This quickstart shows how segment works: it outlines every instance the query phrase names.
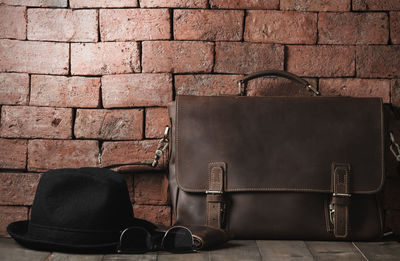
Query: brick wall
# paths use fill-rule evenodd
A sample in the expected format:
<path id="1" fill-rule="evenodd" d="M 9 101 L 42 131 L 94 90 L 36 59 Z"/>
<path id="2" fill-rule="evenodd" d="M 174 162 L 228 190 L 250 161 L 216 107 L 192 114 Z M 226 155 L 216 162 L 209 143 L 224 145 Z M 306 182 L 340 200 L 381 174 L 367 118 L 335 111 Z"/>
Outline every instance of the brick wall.
<path id="1" fill-rule="evenodd" d="M 400 20 L 400 0 L 312 0 L 130 0 L 0 0 L 0 199 L 0 235 L 6 236 L 5 227 L 10 221 L 27 218 L 40 175 L 47 169 L 65 167 L 96 166 L 152 159 L 154 150 L 168 120 L 166 105 L 177 94 L 210 95 L 235 95 L 237 91 L 236 81 L 245 74 L 266 69 L 287 70 L 304 77 L 327 95 L 380 96 L 387 102 L 400 106 Z M 126 175 L 129 186 L 136 216 L 167 224 L 171 224 L 171 212 L 168 200 L 166 173 L 150 174 Z M 248 86 L 246 95 L 304 95 L 303 89 L 290 87 L 286 80 L 262 79 L 253 81 Z M 389 222 L 398 223 L 400 215 L 399 196 L 386 195 L 393 202 L 386 207 L 394 214 Z M 397 177 L 391 177 L 389 191 L 396 191 L 400 182 Z M 102 155 L 102 165 L 98 161 L 98 154 Z"/>

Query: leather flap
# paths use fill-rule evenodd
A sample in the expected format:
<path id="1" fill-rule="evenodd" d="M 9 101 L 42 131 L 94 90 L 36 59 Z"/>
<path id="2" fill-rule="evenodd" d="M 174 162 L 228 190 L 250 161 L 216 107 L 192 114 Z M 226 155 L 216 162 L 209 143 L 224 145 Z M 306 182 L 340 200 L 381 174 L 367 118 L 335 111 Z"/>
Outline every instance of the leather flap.
<path id="1" fill-rule="evenodd" d="M 384 177 L 383 154 L 384 139 L 382 104 L 381 98 L 315 97 L 216 97 L 177 96 L 174 111 L 171 115 L 176 130 L 174 140 L 175 148 L 176 175 L 178 186 L 183 190 L 189 192 L 206 192 L 208 185 L 208 165 L 213 162 L 226 162 L 226 172 L 224 186 L 225 191 L 295 191 L 331 193 L 331 168 L 333 163 L 348 163 L 351 167 L 351 193 L 375 193 L 381 189 Z"/>

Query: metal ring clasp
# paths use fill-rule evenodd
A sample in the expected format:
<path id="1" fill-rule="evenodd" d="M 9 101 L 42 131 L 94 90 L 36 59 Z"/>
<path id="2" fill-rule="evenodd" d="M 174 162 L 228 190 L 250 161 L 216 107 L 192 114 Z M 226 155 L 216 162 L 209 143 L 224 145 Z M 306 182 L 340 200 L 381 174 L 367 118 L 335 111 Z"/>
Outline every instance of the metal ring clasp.
<path id="1" fill-rule="evenodd" d="M 163 138 L 161 139 L 160 139 L 159 143 L 155 152 L 155 156 L 153 161 L 151 165 L 152 167 L 156 167 L 158 164 L 159 160 L 161 157 L 164 151 L 168 148 L 169 142 L 169 133 L 170 127 L 168 126 L 166 126 Z"/>
<path id="2" fill-rule="evenodd" d="M 396 161 L 400 162 L 400 147 L 398 143 L 396 141 L 392 132 L 389 133 L 391 142 L 390 146 L 390 150 L 396 159 Z"/>
<path id="3" fill-rule="evenodd" d="M 308 84 L 304 87 L 307 89 L 312 92 L 313 92 L 314 95 L 319 96 L 322 94 L 315 88 L 310 84 Z"/>

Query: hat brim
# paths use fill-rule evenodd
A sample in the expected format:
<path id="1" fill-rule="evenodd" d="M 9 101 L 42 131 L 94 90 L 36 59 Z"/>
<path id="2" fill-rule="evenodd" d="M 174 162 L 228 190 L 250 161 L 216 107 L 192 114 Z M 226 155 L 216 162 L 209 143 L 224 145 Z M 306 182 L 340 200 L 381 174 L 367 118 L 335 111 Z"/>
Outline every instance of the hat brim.
<path id="1" fill-rule="evenodd" d="M 27 248 L 43 251 L 49 251 L 77 253 L 116 253 L 118 242 L 114 242 L 102 244 L 86 245 L 72 245 L 54 242 L 47 241 L 33 236 L 28 233 L 28 226 L 29 220 L 19 221 L 9 224 L 7 228 L 7 232 L 21 245 Z"/>

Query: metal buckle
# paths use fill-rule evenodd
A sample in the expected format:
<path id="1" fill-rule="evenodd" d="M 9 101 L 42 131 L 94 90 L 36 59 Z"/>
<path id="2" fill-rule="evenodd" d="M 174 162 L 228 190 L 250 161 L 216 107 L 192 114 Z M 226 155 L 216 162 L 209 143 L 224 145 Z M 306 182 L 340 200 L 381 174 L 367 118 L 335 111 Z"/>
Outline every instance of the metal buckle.
<path id="1" fill-rule="evenodd" d="M 334 216 L 335 212 L 333 204 L 334 203 L 330 203 L 329 206 L 329 217 L 332 224 L 334 224 Z M 345 193 L 333 193 L 332 196 L 335 197 L 351 197 L 351 194 Z"/>
<path id="2" fill-rule="evenodd" d="M 351 197 L 351 194 L 343 193 L 333 193 L 333 196 L 336 197 Z"/>
<path id="3" fill-rule="evenodd" d="M 220 227 L 224 227 L 225 225 L 226 219 L 226 215 L 227 205 L 225 201 L 223 200 L 219 203 L 221 203 L 221 207 L 219 213 L 220 211 Z M 208 195 L 221 195 L 222 198 L 224 193 L 224 192 L 220 190 L 206 190 L 205 194 L 206 193 Z"/>
<path id="4" fill-rule="evenodd" d="M 204 193 L 209 194 L 223 194 L 223 191 L 217 190 L 206 190 L 206 192 Z"/>

